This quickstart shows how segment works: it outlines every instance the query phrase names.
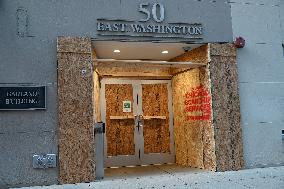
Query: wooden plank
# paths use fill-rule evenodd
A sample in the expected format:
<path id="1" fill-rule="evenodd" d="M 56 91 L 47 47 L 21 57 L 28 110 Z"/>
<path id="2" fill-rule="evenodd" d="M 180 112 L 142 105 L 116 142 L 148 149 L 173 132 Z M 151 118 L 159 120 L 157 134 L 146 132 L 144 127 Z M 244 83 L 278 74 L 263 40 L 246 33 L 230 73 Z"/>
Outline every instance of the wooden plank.
<path id="1" fill-rule="evenodd" d="M 170 62 L 193 62 L 198 64 L 199 63 L 204 65 L 208 64 L 209 60 L 209 49 L 208 45 L 204 45 L 200 47 L 199 47 L 185 53 L 170 60 Z"/>
<path id="2" fill-rule="evenodd" d="M 174 116 L 174 129 L 176 140 L 175 139 L 176 149 L 176 160 L 178 164 L 196 168 L 205 168 L 210 170 L 214 170 L 216 165 L 215 160 L 214 134 L 211 119 L 212 119 L 210 93 L 209 96 L 205 93 L 204 95 L 200 92 L 195 92 L 199 96 L 190 97 L 190 94 L 195 91 L 207 91 L 209 94 L 209 82 L 207 68 L 198 68 L 184 72 L 173 77 L 173 98 L 174 114 L 179 116 Z M 203 117 L 208 114 L 201 109 L 189 109 L 203 106 L 204 102 L 209 108 L 210 112 L 208 117 Z M 202 94 L 200 97 L 199 94 Z"/>
<path id="3" fill-rule="evenodd" d="M 166 79 L 171 79 L 173 75 L 184 70 L 195 68 L 206 65 L 206 63 L 179 62 L 158 61 L 134 60 L 124 60 L 104 59 L 95 59 L 94 64 L 96 69 L 102 77 L 151 77 L 157 79 L 157 78 Z"/>
<path id="4" fill-rule="evenodd" d="M 159 61 L 141 60 L 124 60 L 106 59 L 96 59 L 95 62 L 95 66 L 98 67 L 108 67 L 119 66 L 117 67 L 133 66 L 137 67 L 138 66 L 145 66 L 160 67 L 181 68 L 194 68 L 206 65 L 206 63 L 195 63 L 188 61 L 179 62 L 177 61 Z"/>
<path id="5" fill-rule="evenodd" d="M 130 119 L 134 119 L 134 116 L 128 115 L 124 116 L 110 116 L 110 119 L 113 120 L 117 120 Z"/>
<path id="6" fill-rule="evenodd" d="M 173 96 L 174 124 L 174 130 L 176 153 L 176 163 L 182 165 L 192 167 L 203 168 L 211 170 L 216 170 L 216 163 L 213 126 L 211 121 L 212 117 L 212 112 L 208 114 L 193 108 L 199 108 L 202 106 L 198 102 L 204 103 L 204 101 L 211 111 L 212 109 L 211 104 L 208 104 L 207 100 L 211 98 L 210 87 L 209 72 L 207 66 L 203 66 L 193 69 L 178 69 L 176 68 L 172 69 L 173 79 L 172 78 Z M 173 59 L 170 61 L 190 61 L 205 64 L 209 63 L 208 46 L 206 45 L 201 47 L 200 47 Z M 200 90 L 207 91 L 210 95 L 199 96 L 190 98 L 191 91 Z M 200 120 L 193 120 L 196 118 L 203 118 Z M 188 98 L 186 94 L 190 94 Z M 207 119 L 202 119 L 206 117 Z"/>
<path id="7" fill-rule="evenodd" d="M 143 116 L 144 121 L 145 120 L 152 119 L 165 119 L 163 120 L 167 119 L 167 116 Z"/>
<path id="8" fill-rule="evenodd" d="M 110 67 L 98 67 L 96 68 L 102 77 L 157 77 L 170 78 L 172 77 L 171 70 L 168 68 L 157 68 L 149 66 L 144 66 L 142 67 L 141 65 L 136 67 L 131 66 L 127 66 L 127 65 L 123 67 L 121 66 L 116 66 L 114 65 Z"/>
<path id="9" fill-rule="evenodd" d="M 199 156 L 203 153 L 202 146 L 202 141 L 199 136 L 202 136 L 202 133 L 197 133 L 196 127 L 199 127 L 198 122 L 187 122 L 187 115 L 185 111 L 185 94 L 199 84 L 199 69 L 194 69 L 180 74 L 179 74 L 173 78 L 173 97 L 174 115 L 179 115 L 174 117 L 174 128 L 175 136 L 177 137 L 176 142 L 176 153 L 177 163 L 185 166 L 203 168 L 203 164 L 202 160 L 204 160 Z"/>

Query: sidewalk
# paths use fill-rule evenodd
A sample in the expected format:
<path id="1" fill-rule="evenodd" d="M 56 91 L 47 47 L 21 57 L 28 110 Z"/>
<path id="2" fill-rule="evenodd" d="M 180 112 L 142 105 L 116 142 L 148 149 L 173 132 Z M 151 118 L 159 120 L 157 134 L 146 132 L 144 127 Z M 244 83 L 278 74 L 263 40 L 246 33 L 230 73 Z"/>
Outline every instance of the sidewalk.
<path id="1" fill-rule="evenodd" d="M 145 175 L 141 174 L 129 176 L 122 175 L 119 178 L 118 174 L 114 177 L 110 177 L 100 181 L 89 183 L 58 185 L 39 187 L 41 186 L 33 187 L 26 187 L 21 189 L 93 189 L 162 189 L 168 188 L 183 189 L 221 189 L 245 189 L 249 188 L 264 189 L 284 189 L 284 166 L 278 167 L 262 168 L 242 170 L 241 171 L 217 172 L 191 171 L 187 172 L 181 171 L 175 171 L 170 169 L 158 168 L 160 171 L 159 175 L 154 173 L 150 175 L 149 174 Z"/>

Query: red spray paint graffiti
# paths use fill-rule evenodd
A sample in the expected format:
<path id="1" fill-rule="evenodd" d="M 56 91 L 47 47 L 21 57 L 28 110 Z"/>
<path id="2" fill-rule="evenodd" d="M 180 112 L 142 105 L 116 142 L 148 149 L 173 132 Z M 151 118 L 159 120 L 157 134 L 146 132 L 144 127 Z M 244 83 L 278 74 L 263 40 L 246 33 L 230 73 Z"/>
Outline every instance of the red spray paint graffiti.
<path id="1" fill-rule="evenodd" d="M 193 121 L 204 120 L 210 120 L 211 116 L 211 97 L 209 91 L 202 85 L 199 86 L 193 89 L 185 94 L 185 99 L 184 103 L 185 107 L 185 112 L 188 113 L 187 118 L 188 121 L 193 120 Z"/>

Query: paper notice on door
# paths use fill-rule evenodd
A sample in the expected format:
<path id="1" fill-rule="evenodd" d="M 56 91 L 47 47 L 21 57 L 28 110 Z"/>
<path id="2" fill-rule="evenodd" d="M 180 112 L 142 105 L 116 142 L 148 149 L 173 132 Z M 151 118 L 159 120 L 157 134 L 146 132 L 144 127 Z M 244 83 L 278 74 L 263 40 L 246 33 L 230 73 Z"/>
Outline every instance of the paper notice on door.
<path id="1" fill-rule="evenodd" d="M 123 101 L 123 112 L 131 112 L 131 101 Z"/>

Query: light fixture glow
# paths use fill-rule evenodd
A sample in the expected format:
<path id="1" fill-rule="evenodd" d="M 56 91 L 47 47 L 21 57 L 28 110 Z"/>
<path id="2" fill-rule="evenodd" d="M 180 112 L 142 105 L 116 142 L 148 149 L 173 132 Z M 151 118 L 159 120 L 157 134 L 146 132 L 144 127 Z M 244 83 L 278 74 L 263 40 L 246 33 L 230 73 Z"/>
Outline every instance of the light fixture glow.
<path id="1" fill-rule="evenodd" d="M 112 52 L 116 53 L 120 53 L 120 50 L 116 49 Z"/>
<path id="2" fill-rule="evenodd" d="M 166 50 L 162 51 L 162 54 L 168 54 L 168 52 L 169 51 Z"/>

